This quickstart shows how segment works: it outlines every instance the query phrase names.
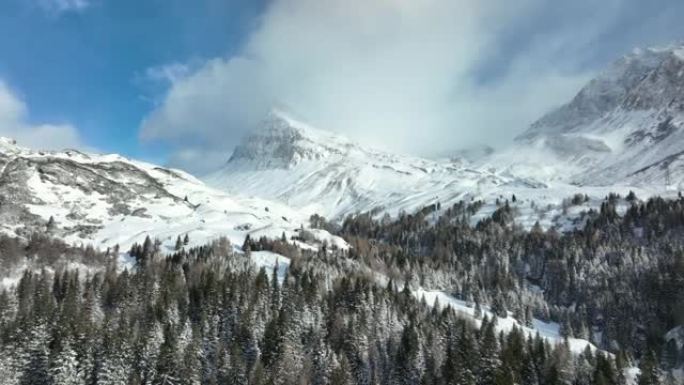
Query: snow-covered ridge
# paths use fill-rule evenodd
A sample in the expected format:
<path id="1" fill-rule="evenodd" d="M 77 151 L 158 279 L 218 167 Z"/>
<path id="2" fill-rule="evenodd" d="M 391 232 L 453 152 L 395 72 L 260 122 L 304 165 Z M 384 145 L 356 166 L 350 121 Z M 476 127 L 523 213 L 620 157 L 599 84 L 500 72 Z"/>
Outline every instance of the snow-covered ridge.
<path id="1" fill-rule="evenodd" d="M 671 51 L 671 48 L 651 48 L 647 49 L 637 49 L 630 54 L 624 56 L 592 80 L 567 104 L 547 114 L 533 124 L 528 130 L 518 137 L 519 141 L 532 139 L 540 135 L 561 134 L 578 130 L 618 107 L 632 90 L 646 77 L 648 73 L 658 67 Z"/>
<path id="2" fill-rule="evenodd" d="M 378 210 L 396 214 L 401 211 L 411 212 L 438 201 L 447 202 L 456 201 L 481 191 L 492 191 L 499 187 L 538 187 L 534 181 L 499 175 L 485 170 L 477 170 L 464 166 L 463 162 L 437 161 L 411 156 L 398 155 L 365 147 L 339 135 L 317 129 L 289 117 L 281 112 L 273 112 L 265 120 L 263 125 L 243 141 L 224 168 L 206 178 L 208 184 L 233 194 L 242 194 L 280 201 L 309 214 L 317 213 L 332 218 L 338 218 L 351 213 Z"/>
<path id="3" fill-rule="evenodd" d="M 225 235 L 234 245 L 241 245 L 246 235 L 278 237 L 285 233 L 287 237 L 295 235 L 299 226 L 308 224 L 308 218 L 282 204 L 261 199 L 235 197 L 209 187 L 187 173 L 125 158 L 117 154 L 102 155 L 70 150 L 52 152 L 32 150 L 18 146 L 11 140 L 3 138 L 0 142 L 0 231 L 13 235 L 25 236 L 35 231 L 45 231 L 70 243 L 92 244 L 100 248 L 119 246 L 126 251 L 133 242 L 141 242 L 147 236 L 160 239 L 170 252 L 178 235 L 188 234 L 193 245 L 203 244 Z M 325 241 L 342 244 L 328 234 L 320 234 Z"/>
<path id="4" fill-rule="evenodd" d="M 482 165 L 545 181 L 553 180 L 592 186 L 606 186 L 614 184 L 626 184 L 639 186 L 660 185 L 663 190 L 666 184 L 678 185 L 684 177 L 680 164 L 684 148 L 684 44 L 675 44 L 670 46 L 637 50 L 615 62 L 612 66 L 591 81 L 567 104 L 545 115 L 518 137 L 510 150 L 487 159 Z M 540 158 L 552 160 L 553 169 L 537 173 L 534 166 Z"/>

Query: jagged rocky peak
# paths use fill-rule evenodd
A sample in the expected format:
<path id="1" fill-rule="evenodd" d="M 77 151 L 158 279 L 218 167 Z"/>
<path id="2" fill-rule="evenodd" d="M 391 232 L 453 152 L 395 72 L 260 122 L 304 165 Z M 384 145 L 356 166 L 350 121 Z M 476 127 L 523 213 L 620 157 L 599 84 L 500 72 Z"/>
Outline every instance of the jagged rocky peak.
<path id="1" fill-rule="evenodd" d="M 622 107 L 627 110 L 647 110 L 651 109 L 666 108 L 678 112 L 684 111 L 684 45 L 664 51 L 658 65 L 646 74 L 646 76 L 629 91 L 623 100 Z"/>
<path id="2" fill-rule="evenodd" d="M 319 160 L 345 154 L 350 148 L 356 146 L 349 140 L 336 134 L 314 128 L 293 118 L 286 113 L 278 110 L 272 110 L 255 130 L 249 133 L 235 149 L 228 164 L 248 164 L 252 167 L 261 168 L 288 168 L 309 160 Z"/>
<path id="3" fill-rule="evenodd" d="M 638 111 L 676 106 L 681 110 L 682 106 L 682 92 L 684 84 L 684 44 L 676 44 L 665 47 L 638 49 L 624 56 L 582 88 L 571 102 L 549 113 L 536 122 L 525 132 L 516 139 L 520 141 L 534 140 L 541 136 L 575 133 L 595 121 L 618 109 L 625 111 Z"/>

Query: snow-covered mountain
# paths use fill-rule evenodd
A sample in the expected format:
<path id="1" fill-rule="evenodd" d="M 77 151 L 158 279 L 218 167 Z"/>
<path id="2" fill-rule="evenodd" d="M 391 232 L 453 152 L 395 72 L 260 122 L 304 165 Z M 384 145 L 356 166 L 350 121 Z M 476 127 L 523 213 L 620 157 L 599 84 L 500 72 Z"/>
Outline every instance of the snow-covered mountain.
<path id="1" fill-rule="evenodd" d="M 562 199 L 580 191 L 600 200 L 610 191 L 624 193 L 631 189 L 645 196 L 668 193 L 666 185 L 677 186 L 684 177 L 684 45 L 636 50 L 620 59 L 589 83 L 567 104 L 544 116 L 518 137 L 510 148 L 496 152 L 484 147 L 450 159 L 434 160 L 398 155 L 367 148 L 339 135 L 314 128 L 280 111 L 274 111 L 235 150 L 225 167 L 205 179 L 210 185 L 229 192 L 279 201 L 307 213 L 318 213 L 330 218 L 340 218 L 350 213 L 376 210 L 395 214 L 403 210 L 410 212 L 436 202 L 448 204 L 461 199 L 482 198 L 488 201 L 514 193 L 540 205 L 558 205 Z"/>
<path id="2" fill-rule="evenodd" d="M 503 177 L 485 170 L 477 170 L 463 166 L 462 162 L 443 162 L 408 156 L 397 155 L 364 147 L 342 136 L 314 128 L 279 111 L 274 111 L 265 119 L 260 127 L 245 138 L 235 150 L 224 168 L 206 178 L 208 184 L 235 194 L 246 194 L 283 202 L 306 213 L 317 213 L 333 218 L 339 218 L 349 213 L 377 210 L 395 214 L 402 210 L 410 213 L 417 209 L 438 202 L 451 202 L 487 191 L 499 191 L 500 187 L 521 188 L 534 188 L 540 186 L 532 181 L 516 178 Z"/>
<path id="3" fill-rule="evenodd" d="M 684 45 L 673 45 L 668 47 L 637 50 L 623 57 L 589 83 L 567 104 L 544 116 L 516 139 L 516 143 L 509 151 L 496 155 L 484 162 L 484 166 L 505 170 L 511 173 L 546 180 L 559 180 L 586 185 L 630 184 L 635 185 L 665 185 L 668 178 L 673 186 L 679 184 L 684 176 L 684 89 Z"/>
<path id="4" fill-rule="evenodd" d="M 95 155 L 72 150 L 60 152 L 41 152 L 19 147 L 11 139 L 1 138 L 0 143 L 0 231 L 13 235 L 26 236 L 35 231 L 46 231 L 71 243 L 91 244 L 100 248 L 112 247 L 117 244 L 125 251 L 134 242 L 140 242 L 147 236 L 161 240 L 167 247 L 173 247 L 176 237 L 187 233 L 194 244 L 203 244 L 224 235 L 239 246 L 247 234 L 279 237 L 283 232 L 292 233 L 309 219 L 284 205 L 259 199 L 236 198 L 208 186 L 182 171 L 167 169 L 115 155 Z"/>
<path id="5" fill-rule="evenodd" d="M 486 203 L 473 218 L 474 222 L 490 215 L 498 208 L 496 202 L 511 198 L 516 194 L 516 222 L 529 228 L 538 220 L 543 227 L 557 226 L 564 229 L 572 228 L 581 212 L 598 206 L 610 192 L 626 193 L 633 189 L 641 198 L 665 193 L 660 186 L 635 186 L 623 183 L 596 185 L 598 186 L 571 184 L 558 169 L 566 170 L 572 167 L 569 162 L 558 160 L 557 155 L 535 143 L 519 141 L 516 151 L 479 155 L 474 162 L 461 157 L 443 160 L 433 160 L 412 156 L 394 154 L 365 147 L 337 134 L 315 128 L 280 111 L 272 111 L 258 128 L 245 137 L 222 169 L 206 177 L 207 184 L 236 196 L 256 197 L 280 202 L 299 211 L 304 217 L 316 213 L 332 220 L 340 220 L 346 215 L 361 212 L 396 215 L 401 212 L 412 213 L 424 207 L 438 203 L 445 209 L 460 200 L 482 199 Z M 567 209 L 567 199 L 576 194 L 587 194 L 591 199 L 580 206 Z"/>

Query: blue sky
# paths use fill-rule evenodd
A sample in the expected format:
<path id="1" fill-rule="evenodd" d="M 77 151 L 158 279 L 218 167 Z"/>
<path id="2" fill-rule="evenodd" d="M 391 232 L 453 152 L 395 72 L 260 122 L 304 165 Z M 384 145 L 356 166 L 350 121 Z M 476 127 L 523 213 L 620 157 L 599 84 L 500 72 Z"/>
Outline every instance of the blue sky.
<path id="1" fill-rule="evenodd" d="M 201 0 L 189 2 L 184 0 L 93 0 L 83 9 L 58 9 L 34 0 L 0 0 L 0 78 L 27 103 L 30 109 L 30 120 L 37 122 L 69 122 L 77 127 L 85 143 L 103 151 L 121 152 L 131 156 L 150 158 L 163 158 L 163 152 L 152 144 L 141 145 L 138 136 L 140 121 L 152 109 L 158 88 L 145 74 L 147 69 L 177 61 L 184 62 L 232 54 L 237 49 L 255 23 L 263 5 L 257 0 Z"/>
<path id="2" fill-rule="evenodd" d="M 680 0 L 622 0 L 557 2 L 552 0 L 363 0 L 0 0 L 0 134 L 16 134 L 35 146 L 69 145 L 122 154 L 205 173 L 227 159 L 234 145 L 272 106 L 284 107 L 319 127 L 340 132 L 376 147 L 421 154 L 438 153 L 480 142 L 504 143 L 541 114 L 569 99 L 592 76 L 633 47 L 667 43 L 684 39 L 684 3 Z"/>

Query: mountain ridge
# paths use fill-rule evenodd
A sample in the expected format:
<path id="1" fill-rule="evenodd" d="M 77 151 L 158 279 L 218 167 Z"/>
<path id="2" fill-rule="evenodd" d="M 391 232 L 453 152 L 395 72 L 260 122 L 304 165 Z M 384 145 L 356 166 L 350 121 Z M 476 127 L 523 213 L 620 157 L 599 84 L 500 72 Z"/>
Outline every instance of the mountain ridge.
<path id="1" fill-rule="evenodd" d="M 118 246 L 124 250 L 148 236 L 160 241 L 166 252 L 172 252 L 177 236 L 188 234 L 193 245 L 204 244 L 220 237 L 226 237 L 235 245 L 241 245 L 247 235 L 257 238 L 261 236 L 280 237 L 283 233 L 293 237 L 299 228 L 307 224 L 308 219 L 286 205 L 261 199 L 232 196 L 211 188 L 187 173 L 125 158 L 116 154 L 98 155 L 75 150 L 53 151 L 36 151 L 19 146 L 11 139 L 0 137 L 0 231 L 11 236 L 28 237 L 37 232 L 46 233 L 72 244 L 89 244 L 102 249 Z M 343 244 L 334 238 L 319 231 L 318 236 L 332 243 Z"/>
<path id="2" fill-rule="evenodd" d="M 462 199 L 471 192 L 502 185 L 534 186 L 534 181 L 503 177 L 484 170 L 469 168 L 460 161 L 436 161 L 413 156 L 395 154 L 365 147 L 342 136 L 313 128 L 290 118 L 285 113 L 271 113 L 262 126 L 246 137 L 223 168 L 205 179 L 209 185 L 232 193 L 252 195 L 280 201 L 309 213 L 319 213 L 335 219 L 357 212 L 380 211 L 396 214 L 402 211 L 410 212 L 440 201 L 440 191 L 447 195 L 446 201 Z"/>

